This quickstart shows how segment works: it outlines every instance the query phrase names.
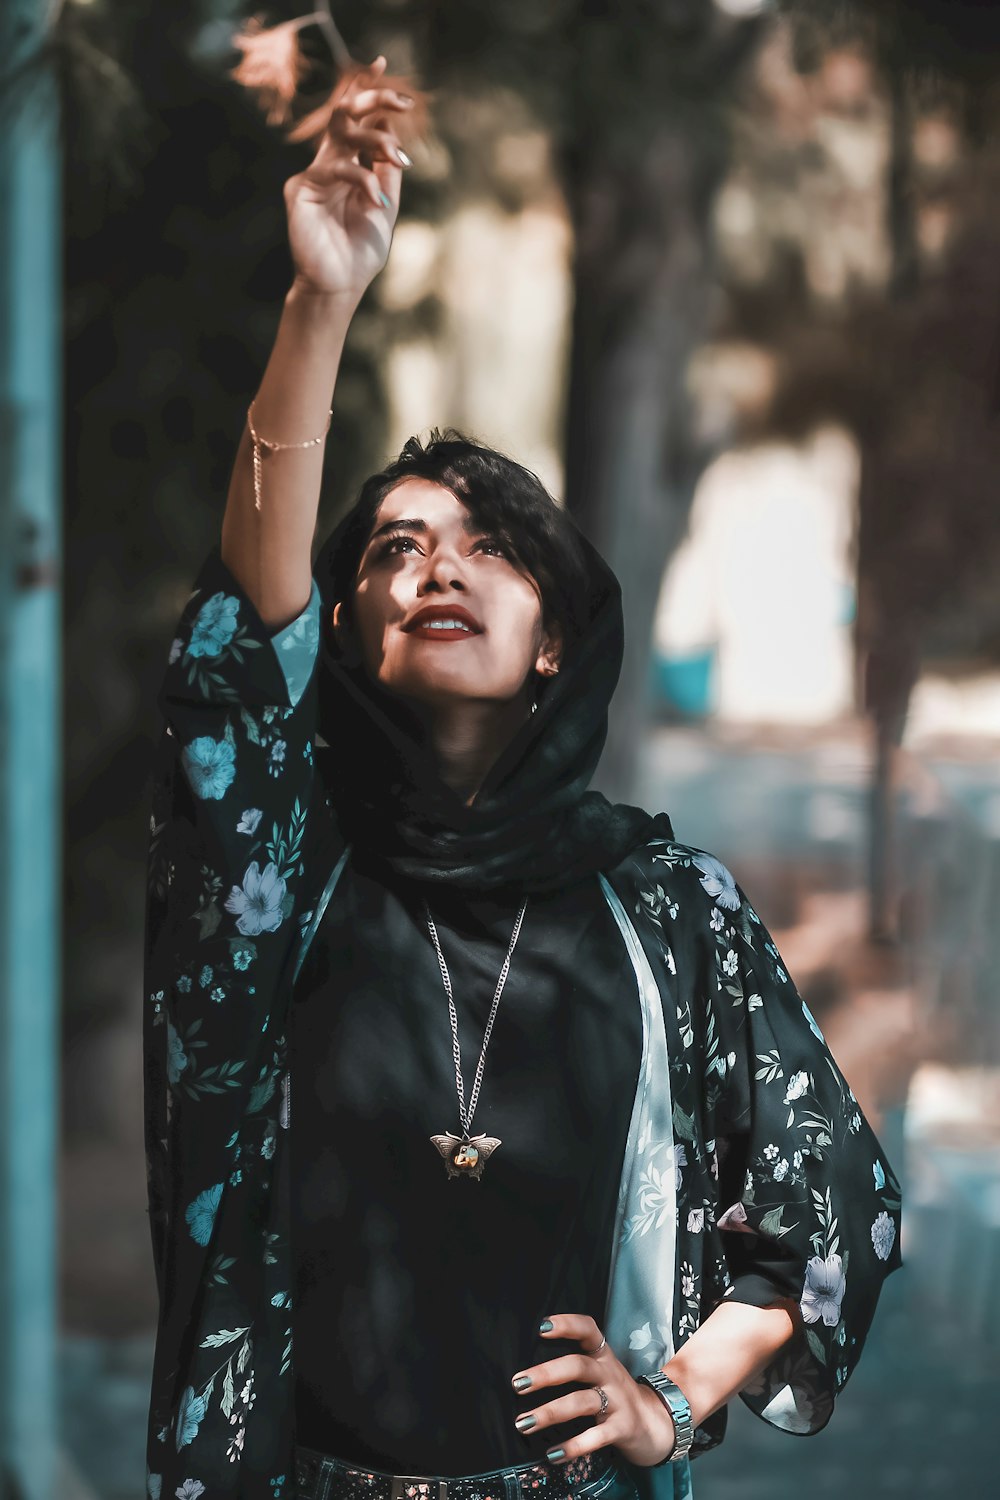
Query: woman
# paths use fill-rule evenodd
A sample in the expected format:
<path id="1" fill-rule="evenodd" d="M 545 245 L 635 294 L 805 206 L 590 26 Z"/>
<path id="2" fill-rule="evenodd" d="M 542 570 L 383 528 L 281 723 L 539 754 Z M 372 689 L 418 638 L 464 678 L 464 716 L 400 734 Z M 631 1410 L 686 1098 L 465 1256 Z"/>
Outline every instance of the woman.
<path id="1" fill-rule="evenodd" d="M 234 468 L 222 531 L 180 619 L 159 701 L 167 722 L 154 775 L 147 922 L 144 1058 L 150 1217 L 160 1308 L 148 1430 L 148 1495 L 473 1499 L 543 1492 L 621 1500 L 690 1494 L 690 1458 L 722 1441 L 726 1402 L 736 1393 L 771 1424 L 800 1434 L 820 1430 L 859 1356 L 884 1276 L 898 1265 L 899 1189 L 887 1161 L 746 895 L 720 860 L 676 840 L 669 820 L 588 792 L 623 651 L 620 594 L 612 573 L 527 470 L 456 433 L 415 442 L 372 479 L 311 566 L 324 428 L 344 338 L 358 300 L 387 257 L 403 173 L 393 121 L 406 101 L 379 86 L 346 94 L 312 165 L 285 190 L 296 275 Z"/>

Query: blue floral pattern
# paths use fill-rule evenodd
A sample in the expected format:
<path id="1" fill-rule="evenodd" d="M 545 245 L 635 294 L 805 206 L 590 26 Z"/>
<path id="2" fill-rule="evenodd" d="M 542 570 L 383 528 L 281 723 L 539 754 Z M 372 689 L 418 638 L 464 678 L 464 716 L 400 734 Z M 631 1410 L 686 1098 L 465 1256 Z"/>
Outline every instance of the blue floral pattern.
<path id="1" fill-rule="evenodd" d="M 229 738 L 218 741 L 209 736 L 199 736 L 182 750 L 182 760 L 195 795 L 203 799 L 221 800 L 235 778 L 236 773 L 234 744 L 230 733 Z"/>
<path id="2" fill-rule="evenodd" d="M 239 600 L 220 591 L 206 601 L 198 612 L 193 624 L 187 649 L 190 657 L 207 657 L 218 658 L 231 642 L 236 632 Z"/>

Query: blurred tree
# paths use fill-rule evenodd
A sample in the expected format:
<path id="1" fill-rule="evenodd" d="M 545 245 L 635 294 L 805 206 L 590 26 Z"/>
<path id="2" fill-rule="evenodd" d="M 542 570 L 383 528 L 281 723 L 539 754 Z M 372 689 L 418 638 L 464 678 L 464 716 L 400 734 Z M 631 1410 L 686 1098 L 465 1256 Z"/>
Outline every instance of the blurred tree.
<path id="1" fill-rule="evenodd" d="M 727 161 L 729 100 L 764 23 L 756 4 L 727 5 L 704 0 L 514 0 L 499 7 L 486 0 L 438 0 L 421 32 L 423 66 L 442 87 L 445 131 L 451 112 L 460 119 L 464 98 L 490 87 L 520 94 L 552 136 L 559 177 L 574 229 L 572 330 L 565 426 L 566 505 L 622 579 L 628 648 L 598 782 L 612 796 L 630 795 L 648 710 L 652 622 L 666 561 L 684 532 L 694 486 L 710 454 L 696 435 L 686 384 L 689 358 L 708 332 L 713 281 L 710 209 Z"/>
<path id="2" fill-rule="evenodd" d="M 814 74 L 837 49 L 859 48 L 872 60 L 888 114 L 889 151 L 885 189 L 885 223 L 889 255 L 885 288 L 846 297 L 844 330 L 854 357 L 837 361 L 849 384 L 839 395 L 860 445 L 859 606 L 856 629 L 864 707 L 872 719 L 875 743 L 870 822 L 870 930 L 875 939 L 892 940 L 898 929 L 898 877 L 893 815 L 895 752 L 901 742 L 911 695 L 926 653 L 964 617 L 967 640 L 971 597 L 984 602 L 982 583 L 1000 564 L 1000 517 L 991 498 L 1000 442 L 995 405 L 1000 304 L 994 269 L 1000 225 L 992 189 L 999 168 L 996 135 L 1000 55 L 1000 11 L 972 0 L 889 0 L 875 8 L 859 2 L 828 5 L 818 0 L 780 0 L 791 21 L 799 66 Z M 980 626 L 997 631 L 996 603 L 979 616 Z"/>

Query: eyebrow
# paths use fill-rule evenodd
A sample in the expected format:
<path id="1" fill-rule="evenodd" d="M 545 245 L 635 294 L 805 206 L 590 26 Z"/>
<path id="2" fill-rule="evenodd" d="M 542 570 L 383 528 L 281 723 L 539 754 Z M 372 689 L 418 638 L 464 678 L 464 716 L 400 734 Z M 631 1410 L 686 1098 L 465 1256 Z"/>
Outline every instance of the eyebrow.
<path id="1" fill-rule="evenodd" d="M 388 532 L 404 531 L 421 534 L 426 534 L 430 529 L 424 519 L 414 518 L 404 518 L 386 522 L 374 530 L 367 541 L 366 547 Z M 468 533 L 480 532 L 483 528 L 468 515 L 463 521 L 463 529 Z"/>

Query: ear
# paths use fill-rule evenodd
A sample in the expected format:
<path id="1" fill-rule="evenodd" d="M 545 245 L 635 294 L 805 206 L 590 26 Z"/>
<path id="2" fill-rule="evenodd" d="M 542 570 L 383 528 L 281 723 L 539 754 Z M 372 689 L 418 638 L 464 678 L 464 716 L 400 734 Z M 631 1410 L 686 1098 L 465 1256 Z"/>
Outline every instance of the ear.
<path id="1" fill-rule="evenodd" d="M 557 674 L 560 667 L 563 645 L 562 633 L 557 626 L 553 626 L 543 634 L 542 644 L 535 665 L 535 669 L 541 676 L 548 678 Z"/>
<path id="2" fill-rule="evenodd" d="M 335 604 L 332 613 L 331 620 L 334 636 L 344 664 L 348 666 L 356 666 L 360 664 L 360 657 L 349 622 L 343 616 L 342 601 L 338 600 Z"/>

